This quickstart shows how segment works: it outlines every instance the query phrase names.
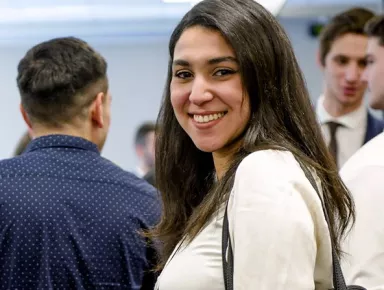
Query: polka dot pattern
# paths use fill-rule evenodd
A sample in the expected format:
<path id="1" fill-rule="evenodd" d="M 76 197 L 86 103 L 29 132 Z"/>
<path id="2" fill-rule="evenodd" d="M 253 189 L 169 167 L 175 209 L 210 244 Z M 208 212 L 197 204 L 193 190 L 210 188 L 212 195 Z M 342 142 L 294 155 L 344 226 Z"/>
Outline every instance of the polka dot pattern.
<path id="1" fill-rule="evenodd" d="M 33 140 L 24 154 L 16 158 L 0 161 L 0 289 L 140 289 L 146 272 L 150 267 L 150 261 L 153 250 L 149 248 L 140 231 L 154 226 L 159 220 L 161 207 L 156 190 L 146 182 L 123 170 L 101 156 L 95 144 L 81 138 L 62 135 L 50 135 Z"/>

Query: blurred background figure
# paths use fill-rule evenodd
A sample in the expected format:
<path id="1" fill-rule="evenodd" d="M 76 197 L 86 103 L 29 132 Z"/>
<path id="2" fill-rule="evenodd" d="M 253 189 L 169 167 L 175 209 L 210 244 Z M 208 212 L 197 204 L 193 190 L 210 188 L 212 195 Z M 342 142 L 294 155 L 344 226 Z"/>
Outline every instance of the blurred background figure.
<path id="1" fill-rule="evenodd" d="M 31 140 L 30 134 L 27 130 L 22 136 L 17 144 L 16 148 L 13 154 L 13 156 L 18 156 L 22 154 L 24 152 Z"/>
<path id="2" fill-rule="evenodd" d="M 140 125 L 137 129 L 135 137 L 135 150 L 137 158 L 137 165 L 134 172 L 138 177 L 142 178 L 154 169 L 155 161 L 155 132 L 156 126 L 154 122 L 145 122 Z"/>
<path id="3" fill-rule="evenodd" d="M 339 168 L 364 144 L 383 131 L 384 123 L 373 117 L 363 103 L 363 99 L 367 84 L 362 78 L 362 74 L 366 66 L 366 49 L 368 40 L 363 27 L 374 15 L 371 11 L 363 8 L 353 8 L 337 15 L 325 26 L 320 35 L 320 43 L 318 60 L 324 76 L 324 91 L 318 100 L 316 109 L 326 142 Z"/>
<path id="4" fill-rule="evenodd" d="M 145 180 L 153 186 L 156 187 L 156 178 L 155 169 L 153 169 L 147 173 L 143 178 Z"/>
<path id="5" fill-rule="evenodd" d="M 345 242 L 343 249 L 346 253 L 343 266 L 347 283 L 355 285 L 362 285 L 368 289 L 384 289 L 384 213 L 383 209 L 384 199 L 384 133 L 381 133 L 365 145 L 345 164 L 340 173 L 346 185 L 353 196 L 356 208 L 356 222 Z M 384 16 L 378 16 L 370 21 L 365 28 L 369 38 L 367 53 L 367 67 L 363 75 L 364 80 L 368 81 L 370 106 L 376 109 L 384 110 L 384 85 L 383 81 L 384 69 Z"/>

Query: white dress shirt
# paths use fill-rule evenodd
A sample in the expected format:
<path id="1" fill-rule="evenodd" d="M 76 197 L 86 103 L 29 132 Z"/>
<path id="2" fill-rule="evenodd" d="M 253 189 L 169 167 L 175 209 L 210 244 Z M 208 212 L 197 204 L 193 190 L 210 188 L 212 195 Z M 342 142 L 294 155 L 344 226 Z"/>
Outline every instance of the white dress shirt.
<path id="1" fill-rule="evenodd" d="M 317 103 L 316 110 L 317 117 L 321 127 L 326 144 L 329 145 L 330 141 L 330 131 L 327 122 L 337 122 L 343 126 L 338 127 L 336 134 L 336 138 L 338 146 L 338 159 L 337 162 L 340 169 L 345 163 L 364 143 L 367 125 L 367 108 L 362 104 L 358 109 L 354 111 L 339 117 L 333 117 L 328 113 L 324 107 L 324 96 L 320 96 Z"/>
<path id="2" fill-rule="evenodd" d="M 332 288 L 332 262 L 329 230 L 324 215 L 320 199 L 291 153 L 272 150 L 253 152 L 242 161 L 236 173 L 234 186 L 231 192 L 228 208 L 228 218 L 234 256 L 234 290 L 308 290 L 312 289 L 325 290 Z M 182 246 L 168 262 L 158 280 L 157 286 L 159 290 L 224 290 L 221 248 L 224 207 L 223 205 L 210 221 L 190 244 Z"/>
<path id="3" fill-rule="evenodd" d="M 384 134 L 383 132 L 365 145 L 345 164 L 340 173 L 343 180 L 350 191 L 354 199 L 356 208 L 356 222 L 350 233 L 347 237 L 343 246 L 343 251 L 347 253 L 342 264 L 346 280 L 350 285 L 354 284 L 363 286 L 370 290 L 384 289 Z"/>

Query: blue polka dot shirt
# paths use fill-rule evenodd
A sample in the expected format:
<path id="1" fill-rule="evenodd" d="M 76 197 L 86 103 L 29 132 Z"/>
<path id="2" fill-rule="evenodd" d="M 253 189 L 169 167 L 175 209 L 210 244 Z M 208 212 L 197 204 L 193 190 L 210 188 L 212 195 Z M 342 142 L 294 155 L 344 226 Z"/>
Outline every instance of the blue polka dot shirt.
<path id="1" fill-rule="evenodd" d="M 25 153 L 18 157 L 0 161 L 0 289 L 130 289 L 153 289 L 153 278 L 150 271 L 155 254 L 153 249 L 143 237 L 140 231 L 153 227 L 159 220 L 161 207 L 156 190 L 146 182 L 123 170 L 101 156 L 95 144 L 81 138 L 62 135 L 51 135 L 35 139 L 29 145 Z"/>

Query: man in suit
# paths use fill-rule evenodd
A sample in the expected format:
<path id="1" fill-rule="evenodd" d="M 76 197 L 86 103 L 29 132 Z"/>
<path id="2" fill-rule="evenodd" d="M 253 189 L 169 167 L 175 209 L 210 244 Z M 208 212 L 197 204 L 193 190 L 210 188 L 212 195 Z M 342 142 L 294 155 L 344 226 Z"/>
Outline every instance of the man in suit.
<path id="1" fill-rule="evenodd" d="M 343 269 L 347 283 L 351 285 L 361 285 L 369 289 L 384 289 L 384 213 L 383 209 L 384 199 L 384 133 L 381 133 L 361 148 L 355 155 L 351 157 L 341 170 L 340 175 L 353 196 L 356 208 L 356 222 L 344 243 L 342 250 L 346 253 L 342 262 Z M 369 99 L 370 106 L 375 109 L 384 110 L 384 85 L 383 81 L 384 69 L 384 15 L 370 20 L 365 30 L 369 38 L 367 52 L 367 67 L 363 74 L 363 79 L 367 81 L 370 92 Z"/>
<path id="2" fill-rule="evenodd" d="M 107 64 L 104 58 L 85 42 L 75 37 L 53 39 L 39 44 L 30 49 L 19 63 L 17 81 L 21 99 L 21 112 L 33 138 L 22 155 L 0 162 L 0 289 L 154 289 L 154 275 L 151 271 L 155 257 L 154 249 L 149 247 L 143 232 L 151 228 L 159 221 L 161 206 L 155 189 L 143 180 L 121 169 L 100 155 L 109 131 L 111 99 L 107 75 Z"/>
<path id="3" fill-rule="evenodd" d="M 318 58 L 318 62 L 323 72 L 324 78 L 324 90 L 317 103 L 316 112 L 323 131 L 325 140 L 339 168 L 364 144 L 384 130 L 384 122 L 377 119 L 369 113 L 363 103 L 363 99 L 366 88 L 367 82 L 361 78 L 366 65 L 366 59 L 365 55 L 368 40 L 364 30 L 364 25 L 375 15 L 368 10 L 361 8 L 354 8 L 335 16 L 323 29 L 320 36 L 320 44 Z"/>

